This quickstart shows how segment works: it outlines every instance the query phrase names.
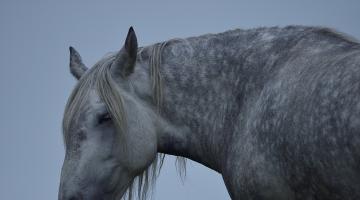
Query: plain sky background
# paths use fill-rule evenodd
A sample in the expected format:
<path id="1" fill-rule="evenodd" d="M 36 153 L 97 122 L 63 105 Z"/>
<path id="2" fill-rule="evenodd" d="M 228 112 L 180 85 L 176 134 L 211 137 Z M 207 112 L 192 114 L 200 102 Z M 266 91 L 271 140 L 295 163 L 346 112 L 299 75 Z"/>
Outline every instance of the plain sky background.
<path id="1" fill-rule="evenodd" d="M 229 1 L 192 0 L 164 1 L 151 0 L 143 1 L 92 1 L 86 0 L 60 1 L 0 0 L 0 7 L 0 95 L 0 199 L 7 200 L 44 200 L 57 199 L 60 171 L 64 155 L 61 132 L 61 120 L 66 101 L 75 83 L 75 79 L 70 75 L 68 67 L 68 46 L 73 45 L 81 54 L 86 64 L 90 66 L 108 52 L 118 50 L 123 44 L 129 26 L 134 26 L 141 47 L 142 46 L 177 37 L 185 37 L 218 32 L 236 28 L 249 28 L 263 26 L 283 26 L 293 24 L 330 26 L 360 39 L 360 1 L 351 0 L 341 1 L 322 0 L 282 1 L 269 0 Z M 172 158 L 168 156 L 157 184 L 154 199 L 161 200 L 205 199 L 210 200 L 230 199 L 220 175 L 195 162 L 188 162 L 187 178 L 183 184 L 176 173 Z"/>

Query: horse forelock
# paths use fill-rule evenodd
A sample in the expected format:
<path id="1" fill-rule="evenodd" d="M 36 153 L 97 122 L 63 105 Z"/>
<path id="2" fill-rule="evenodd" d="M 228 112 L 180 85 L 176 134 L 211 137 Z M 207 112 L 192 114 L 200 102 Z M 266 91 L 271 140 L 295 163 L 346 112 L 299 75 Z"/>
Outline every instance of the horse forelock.
<path id="1" fill-rule="evenodd" d="M 68 137 L 68 133 L 69 133 L 72 127 L 71 126 L 77 123 L 79 119 L 81 110 L 85 105 L 89 97 L 90 92 L 99 78 L 99 73 L 102 67 L 104 67 L 105 59 L 102 59 L 93 67 L 88 70 L 79 80 L 72 91 L 68 100 L 65 107 L 62 126 L 63 130 L 64 143 L 66 144 L 66 141 Z"/>

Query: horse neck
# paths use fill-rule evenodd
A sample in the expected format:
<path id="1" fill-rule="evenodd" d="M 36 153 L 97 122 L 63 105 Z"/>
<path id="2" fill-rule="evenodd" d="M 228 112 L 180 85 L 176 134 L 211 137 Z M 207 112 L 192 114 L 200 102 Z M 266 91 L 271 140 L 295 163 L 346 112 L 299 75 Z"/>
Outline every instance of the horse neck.
<path id="1" fill-rule="evenodd" d="M 159 115 L 158 146 L 158 151 L 162 153 L 185 157 L 191 159 L 220 172 L 227 158 L 228 152 L 231 148 L 232 140 L 240 132 L 238 120 L 246 103 L 251 101 L 246 97 L 251 97 L 256 92 L 260 91 L 265 81 L 262 77 L 261 67 L 267 58 L 255 55 L 258 51 L 251 51 L 253 43 L 248 39 L 251 35 L 253 41 L 263 37 L 260 33 L 254 38 L 254 32 L 231 31 L 221 35 L 210 35 L 182 40 L 168 41 L 161 53 L 161 63 L 160 67 L 162 87 L 162 101 Z M 144 87 L 153 92 L 149 63 L 154 45 L 143 49 L 145 57 L 142 62 L 139 74 L 148 74 L 139 81 L 148 85 L 140 87 L 144 91 Z M 257 61 L 251 60 L 250 65 L 248 60 L 252 55 Z M 140 95 L 149 97 L 152 93 L 145 95 Z M 142 78 L 137 77 L 135 82 Z M 249 79 L 253 82 L 250 86 Z M 150 97 L 146 101 L 152 101 Z M 247 52 L 252 52 L 245 56 Z"/>
<path id="2" fill-rule="evenodd" d="M 209 93 L 201 96 L 194 90 L 194 86 L 191 82 L 185 83 L 177 78 L 190 75 L 178 70 L 185 70 L 185 68 L 178 68 L 181 61 L 172 60 L 171 56 L 171 48 L 182 44 L 171 44 L 162 51 L 161 78 L 162 99 L 159 111 L 156 108 L 157 104 L 154 100 L 154 91 L 152 87 L 153 83 L 149 63 L 149 59 L 143 59 L 136 69 L 132 81 L 140 98 L 152 107 L 157 120 L 158 148 L 158 152 L 172 155 L 185 157 L 191 159 L 219 172 L 221 171 L 220 162 L 218 159 L 223 158 L 221 138 L 221 133 L 217 132 L 223 117 L 223 109 L 215 109 L 219 102 L 207 105 L 204 101 L 200 106 L 196 100 L 202 101 L 205 99 L 209 100 L 214 95 Z M 194 79 L 200 74 L 193 74 L 189 78 Z M 210 128 L 208 124 L 216 125 L 215 129 Z M 209 89 L 204 84 L 203 90 Z M 151 47 L 148 48 L 149 54 L 151 54 Z M 214 101 L 218 99 L 214 97 Z"/>
<path id="3" fill-rule="evenodd" d="M 195 51 L 192 45 L 196 46 L 198 41 L 184 40 L 179 42 L 174 42 L 164 49 L 162 58 L 161 73 L 163 84 L 163 103 L 161 106 L 161 115 L 168 123 L 165 130 L 158 133 L 161 134 L 159 145 L 159 151 L 168 154 L 185 157 L 200 163 L 220 173 L 222 170 L 222 164 L 225 163 L 227 152 L 226 142 L 227 138 L 224 129 L 226 125 L 225 121 L 228 117 L 228 101 L 227 96 L 230 96 L 230 91 L 223 90 L 226 83 L 224 81 L 227 76 L 222 77 L 215 81 L 215 77 L 219 75 L 219 68 L 213 66 L 209 66 L 209 63 L 203 63 L 196 58 L 202 58 L 199 56 L 207 51 Z"/>

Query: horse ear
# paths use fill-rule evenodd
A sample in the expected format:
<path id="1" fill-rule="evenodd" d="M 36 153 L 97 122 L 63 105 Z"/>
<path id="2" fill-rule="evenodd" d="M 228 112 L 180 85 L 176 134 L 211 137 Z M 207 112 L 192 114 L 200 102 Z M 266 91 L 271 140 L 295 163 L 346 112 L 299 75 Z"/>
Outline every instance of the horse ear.
<path id="1" fill-rule="evenodd" d="M 135 32 L 133 28 L 134 27 L 130 27 L 126 38 L 125 43 L 121 50 L 118 53 L 111 67 L 111 69 L 115 75 L 120 75 L 123 77 L 125 77 L 131 74 L 134 70 L 136 59 L 138 46 L 137 39 Z"/>
<path id="2" fill-rule="evenodd" d="M 72 47 L 71 46 L 69 47 L 70 53 L 70 71 L 72 74 L 76 79 L 80 79 L 83 74 L 87 71 L 87 67 L 83 64 L 80 54 Z"/>

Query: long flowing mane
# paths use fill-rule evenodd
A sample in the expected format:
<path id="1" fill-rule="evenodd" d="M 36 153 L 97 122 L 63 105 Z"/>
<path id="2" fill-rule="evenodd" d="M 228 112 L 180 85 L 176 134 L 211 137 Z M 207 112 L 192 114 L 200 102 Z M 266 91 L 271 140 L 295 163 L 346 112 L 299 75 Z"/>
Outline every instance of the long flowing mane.
<path id="1" fill-rule="evenodd" d="M 125 140 L 124 134 L 126 131 L 126 117 L 124 113 L 123 100 L 121 93 L 115 81 L 112 77 L 110 68 L 116 56 L 116 53 L 111 53 L 98 62 L 81 77 L 71 94 L 66 105 L 63 120 L 63 136 L 65 147 L 66 148 L 69 141 L 70 137 L 78 137 L 76 136 L 68 135 L 69 131 L 71 128 L 71 124 L 79 120 L 81 108 L 85 105 L 87 99 L 89 98 L 91 89 L 94 88 L 106 105 L 108 111 L 114 120 L 113 120 L 118 131 L 118 140 Z M 127 190 L 126 195 L 122 198 L 131 200 L 136 193 L 139 199 L 147 199 L 149 190 L 152 189 L 159 174 L 164 161 L 165 154 L 158 153 L 153 163 L 133 180 Z M 168 45 L 169 41 L 158 43 L 151 46 L 152 49 L 149 61 L 151 84 L 153 95 L 153 100 L 157 108 L 157 112 L 161 112 L 161 106 L 163 94 L 162 89 L 162 82 L 160 70 L 161 62 L 162 58 L 161 57 L 164 47 Z M 181 178 L 184 178 L 186 173 L 186 159 L 182 157 L 176 157 L 176 168 L 177 168 Z M 140 54 L 143 48 L 139 48 L 138 54 Z"/>

